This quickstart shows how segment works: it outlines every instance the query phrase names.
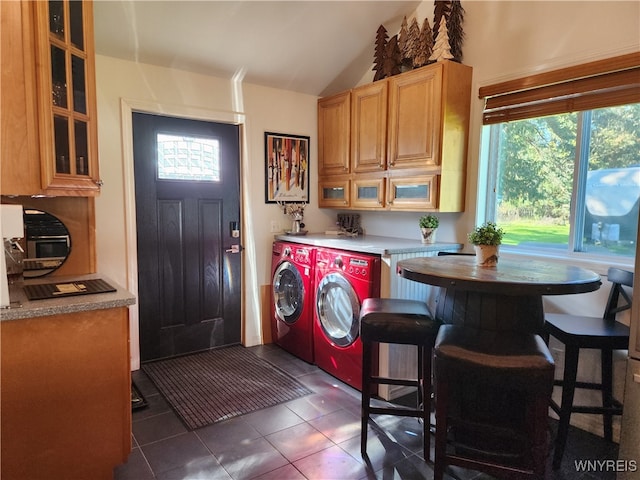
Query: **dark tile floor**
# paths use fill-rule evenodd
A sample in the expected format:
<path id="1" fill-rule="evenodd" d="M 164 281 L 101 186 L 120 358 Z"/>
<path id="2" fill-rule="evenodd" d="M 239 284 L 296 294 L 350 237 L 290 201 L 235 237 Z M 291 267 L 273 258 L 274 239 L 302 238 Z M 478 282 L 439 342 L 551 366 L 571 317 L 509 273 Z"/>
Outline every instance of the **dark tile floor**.
<path id="1" fill-rule="evenodd" d="M 376 419 L 383 434 L 370 427 L 368 446 L 370 465 L 366 464 L 360 454 L 360 393 L 314 366 L 296 358 L 274 345 L 251 347 L 254 352 L 275 364 L 312 389 L 315 393 L 287 403 L 255 412 L 193 431 L 188 431 L 142 371 L 133 372 L 133 379 L 149 403 L 149 407 L 133 412 L 133 449 L 127 463 L 116 468 L 114 480 L 201 480 L 244 479 L 281 480 L 314 479 L 322 480 L 375 479 L 393 480 L 402 479 L 433 479 L 433 464 L 424 460 L 421 453 L 421 428 L 416 419 L 399 417 L 381 416 Z M 617 459 L 617 446 L 581 430 L 571 430 L 562 469 L 548 474 L 551 480 L 577 479 L 581 480 L 614 479 L 615 475 L 604 472 L 582 473 L 576 471 L 574 460 Z M 449 468 L 445 478 L 463 480 L 487 480 L 489 476 L 457 468 Z"/>

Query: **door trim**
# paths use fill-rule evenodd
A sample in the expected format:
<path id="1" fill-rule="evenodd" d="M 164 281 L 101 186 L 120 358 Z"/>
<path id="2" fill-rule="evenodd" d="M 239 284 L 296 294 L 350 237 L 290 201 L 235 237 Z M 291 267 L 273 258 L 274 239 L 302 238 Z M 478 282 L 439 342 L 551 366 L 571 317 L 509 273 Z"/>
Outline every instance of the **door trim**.
<path id="1" fill-rule="evenodd" d="M 244 232 L 243 195 L 244 176 L 246 157 L 244 126 L 246 122 L 245 113 L 237 112 L 208 110 L 195 107 L 164 104 L 162 103 L 121 98 L 120 103 L 124 190 L 125 224 L 125 242 L 127 289 L 138 298 L 137 241 L 135 189 L 132 115 L 135 112 L 164 115 L 173 117 L 239 125 L 240 129 L 240 204 L 241 232 Z M 131 370 L 138 370 L 140 366 L 139 317 L 138 303 L 129 307 L 130 325 L 130 342 Z M 245 302 L 241 301 L 241 313 L 242 339 L 243 344 L 245 337 Z M 243 273 L 241 291 L 245 291 L 245 277 Z M 248 237 L 242 237 L 241 241 L 250 241 Z"/>

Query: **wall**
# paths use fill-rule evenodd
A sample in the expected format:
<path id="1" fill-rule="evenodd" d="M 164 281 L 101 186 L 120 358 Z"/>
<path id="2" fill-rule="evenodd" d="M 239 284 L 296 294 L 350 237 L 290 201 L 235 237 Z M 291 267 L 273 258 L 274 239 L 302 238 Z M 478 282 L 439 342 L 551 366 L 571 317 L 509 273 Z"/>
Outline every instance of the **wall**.
<path id="1" fill-rule="evenodd" d="M 149 111 L 226 121 L 241 121 L 244 131 L 241 173 L 243 202 L 243 260 L 245 345 L 261 344 L 259 287 L 270 283 L 271 243 L 274 235 L 270 231 L 272 219 L 287 229 L 289 221 L 275 204 L 264 204 L 264 132 L 269 131 L 310 136 L 310 195 L 312 203 L 305 211 L 305 223 L 322 231 L 333 222 L 334 213 L 317 209 L 317 175 L 313 162 L 316 158 L 317 142 L 316 97 L 194 74 L 187 72 L 141 64 L 97 55 L 98 122 L 101 176 L 104 182 L 101 194 L 96 200 L 97 270 L 136 293 L 137 283 L 135 268 L 135 223 L 127 222 L 135 211 L 133 202 L 131 140 L 127 125 L 131 122 L 122 116 L 131 106 Z M 138 326 L 137 306 L 131 309 L 132 365 L 135 370 L 139 367 Z"/>

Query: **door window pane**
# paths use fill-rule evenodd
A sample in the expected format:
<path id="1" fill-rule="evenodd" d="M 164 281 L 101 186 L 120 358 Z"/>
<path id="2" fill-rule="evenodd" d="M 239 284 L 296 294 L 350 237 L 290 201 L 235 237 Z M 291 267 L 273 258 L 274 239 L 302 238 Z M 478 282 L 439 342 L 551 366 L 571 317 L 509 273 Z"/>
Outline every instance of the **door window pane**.
<path id="1" fill-rule="evenodd" d="M 52 86 L 52 99 L 55 106 L 66 108 L 67 106 L 67 87 L 66 74 L 65 51 L 55 46 L 51 46 L 51 64 Z"/>
<path id="2" fill-rule="evenodd" d="M 186 137 L 168 134 L 159 133 L 157 137 L 158 157 L 157 162 L 158 178 L 169 180 L 209 181 L 220 182 L 220 149 L 218 140 L 207 138 Z"/>
<path id="3" fill-rule="evenodd" d="M 71 43 L 81 50 L 84 50 L 84 42 L 83 21 L 82 1 L 72 1 L 69 3 L 70 19 Z"/>
<path id="4" fill-rule="evenodd" d="M 49 2 L 49 27 L 50 31 L 60 38 L 64 39 L 64 6 L 62 0 L 53 0 Z"/>
<path id="5" fill-rule="evenodd" d="M 54 118 L 54 129 L 56 168 L 56 172 L 58 173 L 71 174 L 69 144 L 69 127 L 68 118 L 56 115 Z"/>
<path id="6" fill-rule="evenodd" d="M 73 110 L 80 113 L 87 114 L 86 103 L 85 67 L 85 60 L 72 54 L 71 61 L 72 59 L 72 77 L 73 99 Z"/>

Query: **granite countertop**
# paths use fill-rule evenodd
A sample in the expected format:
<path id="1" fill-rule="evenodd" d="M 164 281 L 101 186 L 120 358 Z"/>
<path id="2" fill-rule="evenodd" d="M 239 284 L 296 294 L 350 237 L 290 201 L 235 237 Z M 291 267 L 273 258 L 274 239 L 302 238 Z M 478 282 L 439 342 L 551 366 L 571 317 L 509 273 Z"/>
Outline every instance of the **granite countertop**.
<path id="1" fill-rule="evenodd" d="M 332 248 L 377 255 L 388 255 L 421 252 L 428 252 L 444 250 L 458 250 L 464 246 L 459 243 L 453 243 L 439 242 L 431 244 L 424 244 L 419 240 L 406 239 L 371 235 L 362 235 L 355 237 L 340 235 L 328 235 L 324 233 L 310 233 L 306 235 L 276 235 L 274 239 L 294 243 L 300 243 L 319 247 Z"/>
<path id="2" fill-rule="evenodd" d="M 93 279 L 102 279 L 117 290 L 115 292 L 88 294 L 62 297 L 53 299 L 35 300 L 29 300 L 21 285 L 11 285 L 9 290 L 11 303 L 11 308 L 5 309 L 0 309 L 0 321 L 14 320 L 54 315 L 122 307 L 135 304 L 136 300 L 134 295 L 110 279 L 100 274 L 51 277 L 29 279 L 24 281 L 22 285 L 49 284 L 61 284 Z"/>

